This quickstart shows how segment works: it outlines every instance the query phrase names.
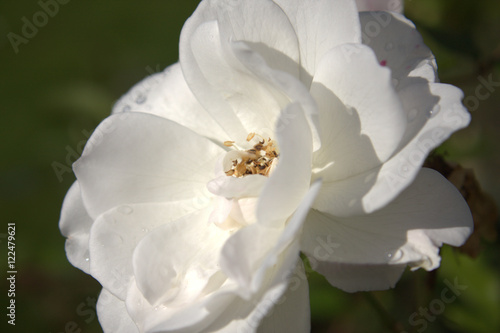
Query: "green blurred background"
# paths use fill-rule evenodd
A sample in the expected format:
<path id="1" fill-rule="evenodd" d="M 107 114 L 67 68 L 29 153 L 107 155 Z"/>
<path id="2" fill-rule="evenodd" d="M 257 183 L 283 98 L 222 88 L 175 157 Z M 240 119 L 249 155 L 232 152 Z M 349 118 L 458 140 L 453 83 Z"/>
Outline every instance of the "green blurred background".
<path id="1" fill-rule="evenodd" d="M 73 0 L 59 7 L 59 11 L 19 46 L 17 54 L 6 35 L 10 32 L 22 36 L 23 16 L 30 21 L 42 9 L 36 0 L 16 1 L 3 0 L 0 4 L 0 122 L 2 139 L 0 143 L 0 237 L 2 277 L 7 269 L 7 223 L 16 221 L 16 327 L 6 326 L 5 308 L 8 304 L 6 279 L 2 278 L 2 316 L 0 327 L 7 327 L 7 332 L 101 332 L 94 309 L 100 287 L 97 282 L 68 263 L 64 251 L 64 240 L 57 226 L 62 199 L 75 178 L 68 168 L 77 157 L 91 132 L 109 113 L 113 103 L 135 83 L 177 61 L 179 33 L 184 22 L 196 7 L 198 1 L 150 1 L 142 3 L 128 0 L 99 2 Z M 394 290 L 382 292 L 347 294 L 329 286 L 322 277 L 310 272 L 313 332 L 500 332 L 500 243 L 496 241 L 482 243 L 480 256 L 473 259 L 450 248 L 443 248 L 443 263 L 436 272 L 406 272 Z M 483 189 L 500 203 L 500 150 L 500 98 L 499 87 L 491 88 L 486 98 L 477 98 L 476 88 L 491 75 L 494 82 L 500 82 L 500 1 L 411 0 L 406 2 L 406 15 L 413 20 L 436 56 L 441 80 L 458 86 L 465 91 L 472 114 L 472 123 L 468 128 L 454 135 L 440 150 L 451 160 L 473 169 Z M 438 305 L 442 290 L 456 279 L 467 288 L 441 311 L 439 307 L 433 311 L 441 313 L 423 322 L 417 322 L 423 315 L 411 316 L 421 308 Z"/>

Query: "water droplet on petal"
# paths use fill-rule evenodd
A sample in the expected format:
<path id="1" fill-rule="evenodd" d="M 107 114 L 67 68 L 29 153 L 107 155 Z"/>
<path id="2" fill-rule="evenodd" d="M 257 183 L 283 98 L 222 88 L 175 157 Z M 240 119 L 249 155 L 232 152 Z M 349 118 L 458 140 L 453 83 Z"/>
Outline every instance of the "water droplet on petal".
<path id="1" fill-rule="evenodd" d="M 127 112 L 131 111 L 131 109 L 130 105 L 127 105 L 123 107 L 122 112 Z"/>
<path id="2" fill-rule="evenodd" d="M 389 42 L 385 44 L 385 50 L 388 51 L 392 50 L 394 48 L 394 44 L 391 42 Z"/>
<path id="3" fill-rule="evenodd" d="M 416 119 L 416 118 L 418 114 L 418 110 L 417 109 L 413 109 L 409 111 L 407 116 L 408 120 L 408 122 L 411 122 Z"/>
<path id="4" fill-rule="evenodd" d="M 428 117 L 431 118 L 432 118 L 438 114 L 441 108 L 440 105 L 436 104 L 430 112 L 429 111 Z"/>
<path id="5" fill-rule="evenodd" d="M 143 104 L 146 100 L 147 98 L 145 94 L 141 93 L 139 93 L 136 97 L 135 102 L 138 104 Z"/>
<path id="6" fill-rule="evenodd" d="M 85 260 L 87 262 L 89 262 L 90 258 L 88 257 L 86 257 Z"/>
<path id="7" fill-rule="evenodd" d="M 402 258 L 404 253 L 403 252 L 401 249 L 398 249 L 393 255 L 393 256 L 392 260 L 394 261 L 398 261 Z"/>
<path id="8" fill-rule="evenodd" d="M 121 206 L 117 209 L 118 211 L 119 212 L 123 214 L 128 215 L 132 213 L 133 212 L 133 208 L 129 206 L 125 205 L 126 206 Z"/>
<path id="9" fill-rule="evenodd" d="M 391 252 L 387 253 L 387 258 L 389 258 L 389 261 L 392 262 L 396 262 L 400 260 L 403 256 L 403 251 L 400 249 L 399 249 L 394 252 Z"/>
<path id="10" fill-rule="evenodd" d="M 149 229 L 145 228 L 142 228 L 142 232 L 146 233 L 149 232 Z"/>

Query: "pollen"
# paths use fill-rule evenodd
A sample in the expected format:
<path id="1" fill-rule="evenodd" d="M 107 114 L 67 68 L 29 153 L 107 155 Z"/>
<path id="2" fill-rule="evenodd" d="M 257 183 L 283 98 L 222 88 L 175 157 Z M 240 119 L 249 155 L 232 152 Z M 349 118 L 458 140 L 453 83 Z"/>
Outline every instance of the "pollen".
<path id="1" fill-rule="evenodd" d="M 270 138 L 266 139 L 255 133 L 249 133 L 246 140 L 249 142 L 257 136 L 260 140 L 250 149 L 242 151 L 239 158 L 232 161 L 230 170 L 225 171 L 227 176 L 231 176 L 239 178 L 249 175 L 257 174 L 265 176 L 269 176 L 276 166 L 279 158 L 279 150 L 275 141 Z M 228 141 L 224 142 L 224 146 L 235 146 L 233 141 Z M 232 143 L 229 145 L 225 143 Z"/>

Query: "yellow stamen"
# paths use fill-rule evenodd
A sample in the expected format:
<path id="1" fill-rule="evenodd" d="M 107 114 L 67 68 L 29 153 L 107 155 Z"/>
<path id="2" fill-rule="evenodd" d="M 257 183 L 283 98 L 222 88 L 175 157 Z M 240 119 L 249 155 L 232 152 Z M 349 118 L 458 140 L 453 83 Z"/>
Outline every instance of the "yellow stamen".
<path id="1" fill-rule="evenodd" d="M 279 155 L 279 151 L 275 141 L 270 138 L 266 140 L 257 134 L 257 136 L 262 139 L 250 149 L 246 150 L 244 155 L 242 155 L 241 159 L 233 160 L 232 163 L 231 169 L 225 172 L 227 176 L 242 177 L 247 175 L 258 174 L 265 176 L 269 176 L 270 172 L 274 169 L 278 161 Z M 251 140 L 255 137 L 256 133 L 249 133 L 247 137 L 247 141 Z M 227 141 L 223 144 L 229 147 L 234 146 L 234 141 Z"/>

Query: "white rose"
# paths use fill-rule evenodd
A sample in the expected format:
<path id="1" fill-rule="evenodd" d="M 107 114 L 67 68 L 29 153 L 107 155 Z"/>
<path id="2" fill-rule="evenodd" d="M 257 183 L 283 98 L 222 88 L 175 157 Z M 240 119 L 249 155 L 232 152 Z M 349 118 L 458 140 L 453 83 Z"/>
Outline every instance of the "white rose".
<path id="1" fill-rule="evenodd" d="M 304 269 L 298 257 L 299 249 L 308 256 L 314 268 L 325 275 L 332 284 L 348 291 L 386 288 L 395 284 L 406 264 L 433 270 L 439 263 L 438 248 L 443 242 L 458 246 L 467 238 L 471 227 L 470 214 L 464 201 L 446 180 L 430 170 L 419 171 L 427 153 L 470 120 L 460 103 L 460 90 L 437 82 L 433 57 L 410 22 L 400 15 L 383 12 L 358 13 L 352 1 L 226 1 L 203 1 L 183 28 L 180 45 L 180 64 L 176 64 L 138 84 L 114 106 L 113 114 L 98 127 L 74 167 L 77 180 L 65 197 L 59 227 L 67 238 L 67 255 L 72 264 L 93 275 L 104 287 L 98 303 L 99 319 L 105 332 L 269 332 L 302 332 L 310 329 L 307 281 L 288 286 L 289 275 Z"/>

